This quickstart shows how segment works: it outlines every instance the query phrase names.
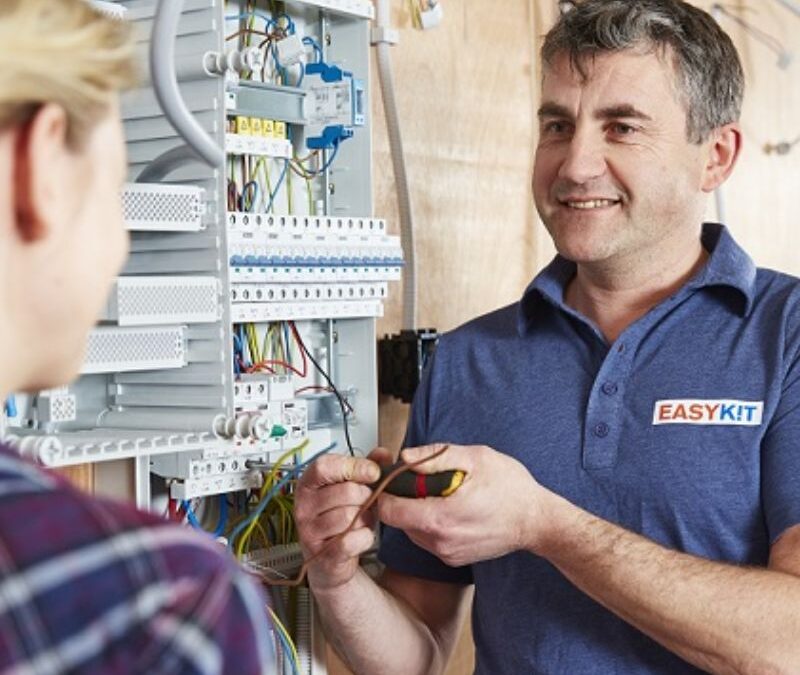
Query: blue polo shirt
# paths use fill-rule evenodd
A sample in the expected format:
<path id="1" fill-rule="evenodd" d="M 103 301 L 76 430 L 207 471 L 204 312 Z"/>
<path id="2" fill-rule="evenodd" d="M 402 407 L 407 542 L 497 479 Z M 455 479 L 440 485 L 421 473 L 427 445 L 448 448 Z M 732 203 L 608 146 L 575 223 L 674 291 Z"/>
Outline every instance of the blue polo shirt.
<path id="1" fill-rule="evenodd" d="M 722 225 L 706 224 L 702 242 L 711 255 L 703 269 L 679 291 L 630 326 L 610 346 L 594 324 L 564 304 L 564 292 L 576 266 L 559 256 L 529 285 L 520 302 L 477 319 L 443 337 L 413 404 L 406 445 L 440 442 L 488 445 L 521 461 L 541 484 L 596 515 L 671 548 L 720 562 L 765 566 L 771 545 L 785 529 L 800 522 L 800 285 L 795 277 L 757 268 Z M 388 567 L 414 576 L 475 586 L 473 625 L 478 673 L 488 675 L 531 673 L 675 674 L 699 672 L 578 590 L 544 559 L 522 551 L 462 568 L 451 568 L 410 542 L 402 532 L 386 527 L 379 556 Z"/>

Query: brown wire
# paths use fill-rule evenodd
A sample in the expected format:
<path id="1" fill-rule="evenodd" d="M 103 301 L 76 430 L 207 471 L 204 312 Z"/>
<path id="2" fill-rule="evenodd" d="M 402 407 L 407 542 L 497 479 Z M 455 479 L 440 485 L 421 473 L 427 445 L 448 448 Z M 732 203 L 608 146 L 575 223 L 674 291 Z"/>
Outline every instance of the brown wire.
<path id="1" fill-rule="evenodd" d="M 341 532 L 332 537 L 315 553 L 305 560 L 298 573 L 294 579 L 272 579 L 262 576 L 262 580 L 269 585 L 289 587 L 295 587 L 302 584 L 307 573 L 310 563 L 354 529 L 360 517 L 369 510 L 391 481 L 399 475 L 433 459 L 441 455 L 448 449 L 449 445 L 444 445 L 440 450 L 430 456 L 409 464 L 402 464 L 389 473 L 377 486 L 370 497 L 359 509 L 357 513 L 348 526 Z"/>
<path id="2" fill-rule="evenodd" d="M 228 41 L 242 35 L 249 34 L 263 36 L 269 36 L 270 34 L 264 31 L 251 29 L 247 28 L 243 28 L 235 32 L 226 36 L 225 40 Z"/>

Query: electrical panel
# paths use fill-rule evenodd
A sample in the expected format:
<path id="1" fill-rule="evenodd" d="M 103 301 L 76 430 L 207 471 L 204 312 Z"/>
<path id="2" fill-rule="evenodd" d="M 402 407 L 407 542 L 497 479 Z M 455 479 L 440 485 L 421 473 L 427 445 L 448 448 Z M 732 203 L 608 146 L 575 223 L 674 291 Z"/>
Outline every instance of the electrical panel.
<path id="1" fill-rule="evenodd" d="M 135 462 L 135 498 L 139 506 L 174 515 L 177 505 L 209 517 L 239 506 L 248 513 L 248 499 L 263 492 L 280 475 L 279 457 L 292 468 L 324 451 L 365 454 L 377 444 L 377 383 L 375 326 L 392 283 L 400 278 L 404 257 L 399 241 L 372 207 L 369 57 L 372 3 L 365 0 L 292 0 L 288 2 L 185 0 L 175 42 L 175 72 L 185 105 L 212 140 L 225 150 L 225 165 L 211 168 L 199 162 L 185 163 L 158 182 L 136 180 L 162 154 L 185 144 L 160 107 L 149 81 L 122 99 L 130 179 L 121 196 L 132 252 L 89 339 L 81 378 L 64 389 L 17 396 L 6 405 L 7 437 L 25 454 L 51 466 L 129 459 Z M 243 560 L 255 570 L 267 564 L 272 571 L 297 567 L 297 548 L 266 527 L 261 545 L 248 540 Z M 137 29 L 144 67 L 156 10 L 155 0 L 123 0 L 114 4 Z M 324 663 L 312 653 L 309 635 L 298 635 L 303 673 L 324 673 Z"/>

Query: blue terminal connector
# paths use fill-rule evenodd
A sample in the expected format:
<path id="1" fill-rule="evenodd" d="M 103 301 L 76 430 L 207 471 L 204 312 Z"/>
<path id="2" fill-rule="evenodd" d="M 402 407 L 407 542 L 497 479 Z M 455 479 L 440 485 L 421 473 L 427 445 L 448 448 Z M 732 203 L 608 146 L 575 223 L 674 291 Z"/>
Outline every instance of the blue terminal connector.
<path id="1" fill-rule="evenodd" d="M 312 150 L 318 150 L 333 149 L 342 141 L 353 137 L 353 129 L 340 125 L 332 125 L 324 128 L 320 136 L 308 138 L 306 142 L 307 147 Z"/>
<path id="2" fill-rule="evenodd" d="M 7 417 L 12 418 L 16 417 L 18 413 L 15 396 L 13 394 L 8 396 L 5 402 L 4 410 Z"/>

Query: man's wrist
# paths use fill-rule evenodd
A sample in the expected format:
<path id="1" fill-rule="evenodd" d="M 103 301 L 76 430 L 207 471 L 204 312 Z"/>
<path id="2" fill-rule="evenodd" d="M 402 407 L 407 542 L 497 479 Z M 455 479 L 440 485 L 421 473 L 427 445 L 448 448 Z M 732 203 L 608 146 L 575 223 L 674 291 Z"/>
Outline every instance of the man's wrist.
<path id="1" fill-rule="evenodd" d="M 542 488 L 533 508 L 533 513 L 529 513 L 527 523 L 526 543 L 523 548 L 531 553 L 548 559 L 557 551 L 562 548 L 569 535 L 579 523 L 581 510 L 562 497 L 551 491 Z"/>
<path id="2" fill-rule="evenodd" d="M 341 599 L 350 596 L 359 584 L 358 576 L 364 573 L 360 566 L 353 576 L 348 580 L 342 583 L 334 585 L 327 585 L 324 583 L 316 583 L 311 575 L 309 575 L 309 587 L 317 601 L 323 603 L 331 602 L 336 603 Z"/>

